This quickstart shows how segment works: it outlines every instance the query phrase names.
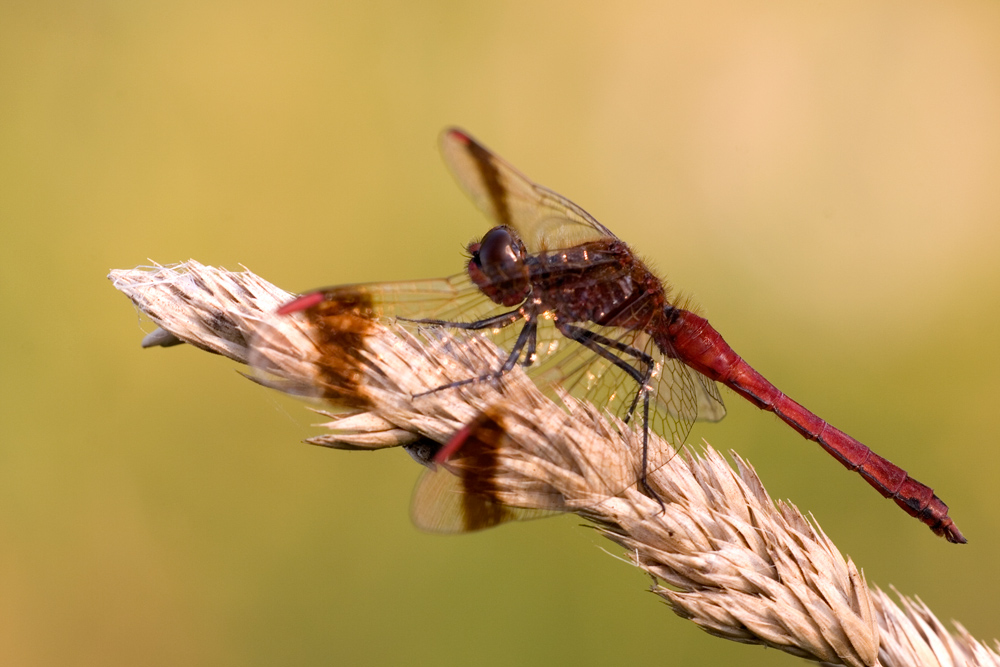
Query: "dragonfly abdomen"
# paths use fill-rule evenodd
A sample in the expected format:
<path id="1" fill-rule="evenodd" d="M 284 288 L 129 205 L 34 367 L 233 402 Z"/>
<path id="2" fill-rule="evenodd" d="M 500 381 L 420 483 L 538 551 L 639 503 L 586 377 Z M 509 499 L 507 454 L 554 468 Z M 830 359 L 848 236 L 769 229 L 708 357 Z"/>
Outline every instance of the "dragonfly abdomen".
<path id="1" fill-rule="evenodd" d="M 782 394 L 772 409 L 778 417 L 795 428 L 807 439 L 814 440 L 846 467 L 857 472 L 873 487 L 885 497 L 890 498 L 905 511 L 928 525 L 935 533 L 944 537 L 951 542 L 966 543 L 965 539 L 948 514 L 948 506 L 927 486 L 914 479 L 903 469 L 875 453 L 868 447 L 849 435 L 825 422 L 793 400 Z M 798 425 L 806 422 L 822 424 L 818 430 L 804 428 Z"/>
<path id="2" fill-rule="evenodd" d="M 807 439 L 815 441 L 847 468 L 858 472 L 865 480 L 885 497 L 891 498 L 905 511 L 927 525 L 937 534 L 954 543 L 966 543 L 965 539 L 948 514 L 948 506 L 927 486 L 912 478 L 906 471 L 875 453 L 864 444 L 836 428 L 784 394 L 734 352 L 721 336 L 704 318 L 679 308 L 670 313 L 670 348 L 676 357 L 699 372 L 727 386 L 762 409 L 772 412 Z"/>

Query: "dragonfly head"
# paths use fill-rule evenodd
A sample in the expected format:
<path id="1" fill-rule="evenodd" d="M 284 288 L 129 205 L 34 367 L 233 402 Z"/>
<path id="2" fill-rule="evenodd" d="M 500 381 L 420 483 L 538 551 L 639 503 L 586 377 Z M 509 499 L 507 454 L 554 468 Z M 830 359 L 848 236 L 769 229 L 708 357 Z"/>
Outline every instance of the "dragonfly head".
<path id="1" fill-rule="evenodd" d="M 529 269 L 525 261 L 527 254 L 524 245 L 514 230 L 504 226 L 498 226 L 488 231 L 481 241 L 470 244 L 468 250 L 471 256 L 467 268 L 471 280 L 494 302 L 504 306 L 514 306 L 524 301 L 530 291 Z"/>

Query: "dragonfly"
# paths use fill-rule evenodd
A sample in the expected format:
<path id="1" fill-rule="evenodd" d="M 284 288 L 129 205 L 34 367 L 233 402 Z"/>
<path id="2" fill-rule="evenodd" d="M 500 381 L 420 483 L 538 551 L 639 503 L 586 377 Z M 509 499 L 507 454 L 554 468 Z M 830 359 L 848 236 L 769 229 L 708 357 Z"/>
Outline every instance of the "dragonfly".
<path id="1" fill-rule="evenodd" d="M 479 375 L 431 389 L 445 392 L 472 383 L 498 381 L 519 365 L 542 387 L 558 387 L 642 429 L 642 463 L 635 482 L 659 501 L 646 482 L 649 472 L 662 462 L 662 453 L 650 447 L 649 432 L 656 432 L 680 447 L 696 421 L 719 421 L 725 414 L 720 384 L 782 420 L 808 440 L 812 440 L 881 493 L 951 543 L 967 542 L 948 514 L 948 507 L 929 487 L 913 479 L 908 473 L 789 398 L 739 356 L 705 318 L 672 300 L 667 284 L 649 269 L 624 241 L 571 200 L 533 182 L 462 129 L 450 128 L 442 133 L 439 147 L 456 182 L 493 224 L 483 237 L 468 244 L 465 271 L 448 278 L 410 282 L 365 284 L 326 288 L 302 294 L 277 310 L 279 315 L 302 313 L 332 332 L 346 309 L 363 309 L 366 315 L 420 327 L 445 328 L 490 338 L 505 352 L 497 366 Z M 418 523 L 461 531 L 478 529 L 522 516 L 515 512 L 482 512 L 459 521 L 435 521 L 436 504 L 426 499 L 435 492 L 427 489 L 419 503 Z M 498 420 L 479 418 L 442 446 L 424 450 L 429 465 L 451 461 L 471 441 L 490 436 Z M 490 486 L 481 478 L 463 490 L 468 494 Z"/>

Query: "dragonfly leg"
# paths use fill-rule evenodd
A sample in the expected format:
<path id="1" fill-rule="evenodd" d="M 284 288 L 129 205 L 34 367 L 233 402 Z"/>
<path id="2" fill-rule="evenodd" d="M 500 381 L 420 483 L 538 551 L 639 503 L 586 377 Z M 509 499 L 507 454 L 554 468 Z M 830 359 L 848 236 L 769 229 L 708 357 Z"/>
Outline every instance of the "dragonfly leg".
<path id="1" fill-rule="evenodd" d="M 478 330 L 496 328 L 503 328 L 512 324 L 525 317 L 520 309 L 518 309 L 473 322 L 455 322 L 446 320 L 432 319 L 416 319 L 397 317 L 397 320 L 412 323 L 446 327 L 465 330 Z"/>
<path id="2" fill-rule="evenodd" d="M 640 475 L 638 481 L 640 487 L 660 505 L 661 511 L 665 511 L 665 505 L 661 497 L 649 485 L 647 480 L 648 462 L 649 407 L 650 391 L 648 384 L 654 368 L 653 359 L 646 353 L 626 344 L 574 325 L 557 323 L 560 332 L 567 337 L 590 349 L 623 370 L 638 383 L 638 389 L 623 420 L 627 423 L 638 406 L 639 397 L 643 399 L 643 439 Z M 638 369 L 606 348 L 611 348 L 635 358 L 640 366 Z"/>
<path id="3" fill-rule="evenodd" d="M 562 334 L 592 350 L 629 374 L 639 384 L 639 389 L 636 393 L 629 408 L 623 417 L 623 421 L 628 423 L 637 408 L 640 397 L 648 393 L 647 383 L 651 377 L 654 366 L 653 358 L 644 352 L 621 342 L 571 324 L 557 325 Z M 641 366 L 641 369 L 633 366 L 618 356 L 613 354 L 605 348 L 611 348 L 624 353 L 636 359 Z"/>
<path id="4" fill-rule="evenodd" d="M 499 370 L 478 376 L 446 384 L 424 392 L 412 395 L 416 399 L 440 391 L 489 380 L 497 380 L 514 367 L 517 363 L 522 351 L 526 348 L 532 357 L 536 346 L 537 320 L 530 316 L 521 330 L 515 343 L 512 347 L 510 354 Z M 530 365 L 529 361 L 524 365 Z"/>
<path id="5" fill-rule="evenodd" d="M 655 499 L 660 506 L 661 512 L 665 512 L 665 504 L 661 497 L 650 487 L 647 480 L 648 474 L 648 460 L 649 410 L 649 390 L 644 393 L 644 403 L 643 408 L 644 420 L 643 437 L 642 460 L 642 469 L 639 481 L 641 486 L 651 497 Z"/>
<path id="6" fill-rule="evenodd" d="M 525 368 L 530 367 L 534 362 L 536 357 L 537 339 L 537 326 L 534 326 L 525 347 L 524 357 L 520 364 Z M 530 321 L 534 325 L 535 320 L 533 317 Z"/>

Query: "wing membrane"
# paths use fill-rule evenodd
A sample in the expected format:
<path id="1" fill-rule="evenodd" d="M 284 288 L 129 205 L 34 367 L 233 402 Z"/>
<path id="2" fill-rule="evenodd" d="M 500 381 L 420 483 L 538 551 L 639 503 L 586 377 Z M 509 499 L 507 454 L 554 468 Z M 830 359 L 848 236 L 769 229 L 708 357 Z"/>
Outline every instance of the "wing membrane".
<path id="1" fill-rule="evenodd" d="M 455 322 L 472 321 L 486 317 L 503 309 L 491 301 L 463 273 L 444 278 L 413 281 L 390 282 L 347 285 L 324 288 L 312 293 L 322 295 L 324 301 L 330 302 L 356 300 L 363 301 L 368 316 L 390 323 L 398 318 L 409 319 L 433 318 Z"/>
<path id="2" fill-rule="evenodd" d="M 529 520 L 554 515 L 555 511 L 512 507 L 480 494 L 467 491 L 465 479 L 461 474 L 447 470 L 440 466 L 434 470 L 425 470 L 416 485 L 411 503 L 411 520 L 421 530 L 437 533 L 464 533 L 487 529 L 512 521 Z"/>
<path id="3" fill-rule="evenodd" d="M 454 436 L 464 438 L 464 444 L 457 456 L 442 463 L 434 463 L 429 459 L 423 462 L 428 466 L 415 487 L 411 505 L 411 518 L 416 526 L 429 532 L 448 533 L 463 533 L 485 529 L 511 521 L 539 518 L 555 514 L 561 506 L 559 498 L 543 499 L 541 507 L 527 508 L 517 507 L 505 502 L 493 480 L 504 472 L 501 468 L 501 458 L 507 439 L 507 434 L 502 424 L 502 417 L 487 414 L 482 414 Z"/>
<path id="4" fill-rule="evenodd" d="M 459 185 L 480 209 L 495 222 L 515 229 L 530 253 L 569 248 L 580 244 L 615 235 L 575 203 L 548 189 L 534 183 L 512 166 L 463 131 L 453 128 L 443 132 L 440 142 L 442 153 L 446 163 Z"/>
<path id="5" fill-rule="evenodd" d="M 398 320 L 420 336 L 423 325 L 408 320 L 427 318 L 459 323 L 487 319 L 503 312 L 504 308 L 494 303 L 463 274 L 446 278 L 415 281 L 348 285 L 326 288 L 305 294 L 282 307 L 269 326 L 261 326 L 251 347 L 250 362 L 259 383 L 296 395 L 325 399 L 336 405 L 353 406 L 360 398 L 357 394 L 358 364 L 363 362 L 362 352 L 363 338 L 373 323 L 392 324 Z M 304 330 L 282 326 L 281 318 L 300 311 L 316 326 Z M 488 332 L 501 348 L 510 349 L 509 335 L 516 335 L 517 326 L 508 326 L 501 330 Z M 296 350 L 315 349 L 310 359 L 300 359 Z M 441 336 L 421 336 L 430 343 Z M 461 345 L 461 336 L 457 336 L 455 344 Z M 455 349 L 454 354 L 463 354 L 463 349 Z"/>

